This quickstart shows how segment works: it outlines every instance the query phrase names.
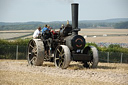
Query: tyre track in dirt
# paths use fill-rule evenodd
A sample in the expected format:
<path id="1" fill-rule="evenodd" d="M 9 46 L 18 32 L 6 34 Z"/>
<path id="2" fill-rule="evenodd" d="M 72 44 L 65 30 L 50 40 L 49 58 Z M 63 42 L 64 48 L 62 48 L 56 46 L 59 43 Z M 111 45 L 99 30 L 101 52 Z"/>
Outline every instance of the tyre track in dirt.
<path id="1" fill-rule="evenodd" d="M 80 63 L 75 63 L 74 65 L 74 62 L 70 65 L 68 69 L 62 69 L 54 67 L 54 64 L 44 64 L 44 66 L 29 66 L 28 67 L 27 62 L 15 61 L 3 61 L 1 62 L 0 60 L 0 71 L 12 71 L 17 72 L 34 73 L 39 74 L 41 73 L 46 75 L 53 76 L 56 78 L 57 77 L 70 78 L 74 79 L 73 78 L 83 79 L 81 80 L 88 79 L 92 81 L 95 81 L 109 83 L 123 85 L 128 85 L 128 72 L 123 71 L 123 68 L 122 70 L 120 69 L 115 68 L 113 69 L 115 70 L 111 69 L 112 68 L 114 67 L 111 67 L 110 69 L 104 69 L 100 68 L 99 70 L 99 68 L 95 69 L 87 69 L 79 67 L 82 65 L 76 65 Z M 81 81 L 82 83 L 81 84 L 84 82 L 82 81 Z"/>

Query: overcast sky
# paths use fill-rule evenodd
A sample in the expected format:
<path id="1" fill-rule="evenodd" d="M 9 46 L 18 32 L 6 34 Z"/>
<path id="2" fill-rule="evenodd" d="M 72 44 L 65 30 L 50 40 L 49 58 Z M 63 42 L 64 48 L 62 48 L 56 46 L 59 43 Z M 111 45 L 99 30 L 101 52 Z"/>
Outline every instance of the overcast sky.
<path id="1" fill-rule="evenodd" d="M 76 2 L 80 3 L 79 4 L 79 20 L 101 20 L 115 18 L 128 18 L 128 0 L 0 0 L 0 22 L 20 22 L 37 21 L 45 22 L 56 21 L 63 21 L 70 20 L 71 22 L 71 3 Z"/>

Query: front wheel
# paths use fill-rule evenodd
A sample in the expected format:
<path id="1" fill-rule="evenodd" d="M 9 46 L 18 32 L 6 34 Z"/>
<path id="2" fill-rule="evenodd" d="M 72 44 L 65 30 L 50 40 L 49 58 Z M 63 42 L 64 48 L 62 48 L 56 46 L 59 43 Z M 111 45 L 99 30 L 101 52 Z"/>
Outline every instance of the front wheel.
<path id="1" fill-rule="evenodd" d="M 98 55 L 98 51 L 96 47 L 92 46 L 89 46 L 85 48 L 83 52 L 85 54 L 86 54 L 91 57 L 91 60 L 89 61 L 83 61 L 83 66 L 87 68 L 96 68 L 98 64 L 99 59 Z"/>
<path id="2" fill-rule="evenodd" d="M 71 56 L 70 49 L 65 45 L 61 45 L 57 47 L 55 51 L 54 62 L 55 62 L 55 66 L 60 68 L 65 69 L 69 66 L 71 60 Z"/>

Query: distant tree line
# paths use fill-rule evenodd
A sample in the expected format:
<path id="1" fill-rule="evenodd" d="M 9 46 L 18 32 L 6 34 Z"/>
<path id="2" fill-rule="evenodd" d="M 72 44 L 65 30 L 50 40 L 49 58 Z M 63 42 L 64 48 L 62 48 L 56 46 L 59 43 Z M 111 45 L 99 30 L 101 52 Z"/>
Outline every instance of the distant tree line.
<path id="1" fill-rule="evenodd" d="M 62 24 L 65 24 L 66 26 L 66 22 L 62 23 L 64 22 L 60 22 L 56 23 L 50 22 L 52 23 L 47 23 L 37 24 L 39 23 L 35 24 L 19 24 L 15 25 L 17 24 L 9 25 L 0 25 L 0 30 L 33 30 L 39 27 L 39 26 L 43 28 L 44 25 L 47 24 L 51 26 L 52 28 L 56 29 L 60 28 Z M 111 27 L 115 24 L 111 23 L 86 23 L 80 22 L 79 24 L 79 28 L 91 28 L 104 27 Z"/>
<path id="2" fill-rule="evenodd" d="M 128 29 L 128 21 L 126 22 L 116 23 L 114 26 L 114 28 L 123 29 Z"/>
<path id="3" fill-rule="evenodd" d="M 39 27 L 39 26 L 43 28 L 45 24 L 47 24 L 51 26 L 52 28 L 56 29 L 60 28 L 62 24 L 65 24 L 66 26 L 66 21 L 55 21 L 53 22 L 46 22 L 48 23 L 44 22 L 46 23 L 42 22 L 32 22 L 18 23 L 6 23 L 0 22 L 0 30 L 34 30 Z M 112 22 L 105 20 L 107 21 L 99 21 L 95 20 L 97 21 L 79 21 L 79 26 L 78 24 L 79 28 L 95 28 L 110 27 L 120 29 L 128 29 L 128 21 L 121 22 L 117 21 L 119 22 L 113 22 L 113 20 L 110 21 Z M 68 23 L 71 24 L 71 21 Z"/>

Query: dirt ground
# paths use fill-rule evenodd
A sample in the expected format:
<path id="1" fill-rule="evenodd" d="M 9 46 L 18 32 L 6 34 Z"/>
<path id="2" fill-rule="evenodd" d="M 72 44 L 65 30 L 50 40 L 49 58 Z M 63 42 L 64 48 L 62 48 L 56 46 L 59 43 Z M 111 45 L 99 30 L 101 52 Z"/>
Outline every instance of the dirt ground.
<path id="1" fill-rule="evenodd" d="M 77 62 L 71 62 L 68 68 L 66 69 L 60 69 L 55 67 L 53 63 L 48 62 L 44 62 L 43 66 L 31 66 L 27 65 L 27 61 L 25 60 L 0 60 L 0 85 L 128 85 L 128 64 L 107 63 L 99 63 L 97 68 L 95 69 L 87 69 L 82 66 L 81 63 Z"/>

